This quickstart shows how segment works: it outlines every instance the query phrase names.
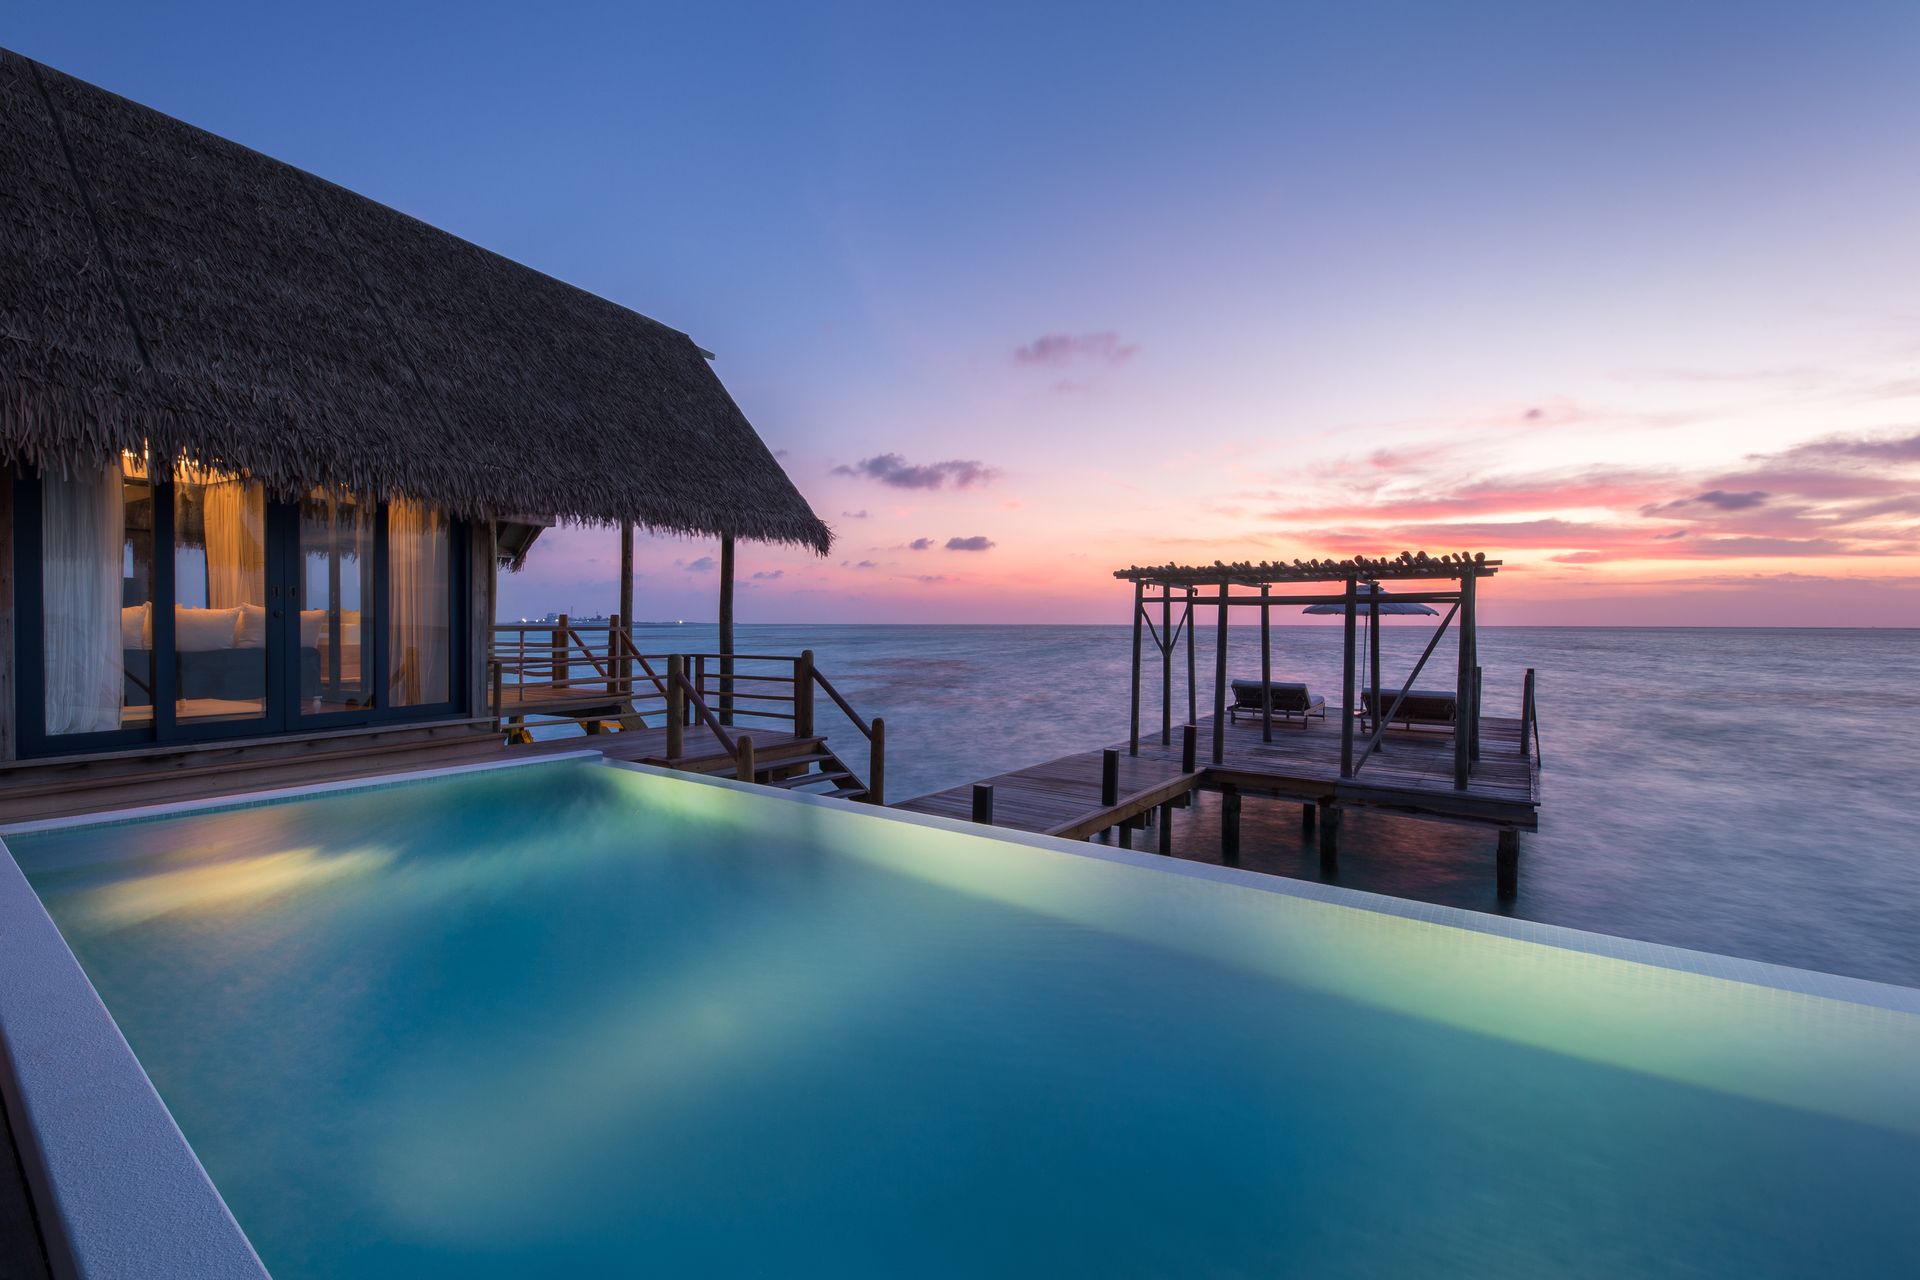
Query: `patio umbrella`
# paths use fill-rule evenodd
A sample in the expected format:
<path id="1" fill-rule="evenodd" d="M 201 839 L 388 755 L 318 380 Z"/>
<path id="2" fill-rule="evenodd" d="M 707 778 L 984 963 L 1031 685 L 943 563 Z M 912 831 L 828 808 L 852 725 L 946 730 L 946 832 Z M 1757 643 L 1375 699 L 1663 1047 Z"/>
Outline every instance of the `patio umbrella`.
<path id="1" fill-rule="evenodd" d="M 1393 599 L 1378 583 L 1359 583 L 1358 588 L 1356 612 L 1367 625 L 1367 651 L 1370 657 L 1371 673 L 1369 706 L 1377 718 L 1379 712 L 1380 660 L 1378 631 L 1372 620 L 1376 615 L 1438 615 L 1436 610 L 1423 603 Z M 1311 615 L 1344 615 L 1348 607 L 1343 603 L 1328 602 L 1307 606 L 1302 612 Z"/>

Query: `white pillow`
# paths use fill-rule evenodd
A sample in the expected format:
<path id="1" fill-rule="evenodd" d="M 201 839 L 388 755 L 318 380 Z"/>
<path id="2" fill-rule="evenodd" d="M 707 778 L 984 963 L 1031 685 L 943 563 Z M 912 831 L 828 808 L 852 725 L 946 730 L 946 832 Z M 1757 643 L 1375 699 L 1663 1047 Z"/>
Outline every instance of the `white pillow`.
<path id="1" fill-rule="evenodd" d="M 263 605 L 243 604 L 235 610 L 236 618 L 233 648 L 263 648 L 265 644 L 266 610 Z"/>
<path id="2" fill-rule="evenodd" d="M 121 612 L 122 650 L 146 649 L 151 647 L 151 602 L 144 602 L 139 605 L 124 607 Z"/>
<path id="3" fill-rule="evenodd" d="M 199 652 L 234 648 L 239 622 L 240 609 L 202 609 L 176 606 L 175 631 L 175 649 L 184 652 Z"/>

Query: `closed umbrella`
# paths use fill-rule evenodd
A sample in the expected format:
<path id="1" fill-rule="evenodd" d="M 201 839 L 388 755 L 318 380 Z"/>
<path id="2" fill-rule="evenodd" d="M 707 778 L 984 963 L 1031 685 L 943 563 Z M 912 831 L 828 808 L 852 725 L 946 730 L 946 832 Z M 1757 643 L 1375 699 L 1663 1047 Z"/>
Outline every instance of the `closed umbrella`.
<path id="1" fill-rule="evenodd" d="M 1367 641 L 1371 673 L 1369 706 L 1376 717 L 1379 713 L 1380 667 L 1379 638 L 1376 619 L 1381 615 L 1436 615 L 1438 611 L 1422 603 L 1395 599 L 1376 583 L 1359 583 L 1358 587 L 1356 612 L 1367 625 L 1368 634 Z M 1348 609 L 1344 602 L 1329 602 L 1307 606 L 1302 612 L 1311 615 L 1344 615 Z"/>

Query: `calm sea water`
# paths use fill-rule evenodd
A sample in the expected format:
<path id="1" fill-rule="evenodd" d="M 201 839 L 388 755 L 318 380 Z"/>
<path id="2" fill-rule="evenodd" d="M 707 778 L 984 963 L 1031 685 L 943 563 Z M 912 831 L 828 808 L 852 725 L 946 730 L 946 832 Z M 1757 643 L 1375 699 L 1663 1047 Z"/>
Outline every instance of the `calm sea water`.
<path id="1" fill-rule="evenodd" d="M 1343 827 L 1339 882 L 1358 888 L 1813 969 L 1920 986 L 1920 690 L 1920 630 L 1800 630 L 1483 628 L 1481 643 L 1488 713 L 1516 715 L 1525 668 L 1538 670 L 1545 791 L 1540 832 L 1524 836 L 1519 897 L 1509 905 L 1495 898 L 1491 832 L 1359 814 Z M 1117 626 L 746 626 L 738 632 L 742 652 L 791 653 L 805 647 L 861 712 L 888 721 L 888 796 L 895 801 L 1125 738 L 1131 631 Z M 1319 880 L 1316 849 L 1300 833 L 1296 806 L 1247 801 L 1243 866 Z M 1275 627 L 1275 679 L 1302 679 L 1337 703 L 1341 663 L 1338 627 Z M 1384 627 L 1383 681 L 1408 671 L 1431 632 L 1418 618 Z M 1218 846 L 1213 806 L 1204 802 L 1177 826 L 1178 851 L 1211 858 Z M 711 649 L 712 627 L 680 626 L 642 632 L 648 651 Z M 1229 674 L 1258 676 L 1258 628 L 1231 629 Z M 1211 702 L 1212 628 L 1198 631 L 1201 712 Z M 1422 684 L 1450 687 L 1451 642 L 1444 639 Z M 1157 727 L 1158 674 L 1147 681 L 1148 723 Z M 1186 686 L 1176 674 L 1176 720 Z"/>

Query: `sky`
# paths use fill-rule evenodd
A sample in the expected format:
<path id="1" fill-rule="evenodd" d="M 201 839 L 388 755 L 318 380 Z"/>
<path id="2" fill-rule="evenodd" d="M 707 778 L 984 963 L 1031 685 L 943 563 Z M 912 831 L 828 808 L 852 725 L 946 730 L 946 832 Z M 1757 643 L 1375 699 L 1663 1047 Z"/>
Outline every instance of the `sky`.
<path id="1" fill-rule="evenodd" d="M 690 333 L 837 540 L 831 556 L 745 543 L 738 554 L 742 622 L 1126 622 L 1128 593 L 1110 572 L 1125 565 L 1468 549 L 1506 562 L 1482 599 L 1489 624 L 1920 626 L 1920 21 L 1920 4 L 1633 3 L 991 4 L 108 4 L 66 0 L 0 17 L 0 44 L 307 169 Z M 502 587 L 503 617 L 612 609 L 618 560 L 611 530 L 559 528 Z M 710 620 L 717 586 L 713 542 L 646 537 L 638 548 L 637 615 Z"/>

